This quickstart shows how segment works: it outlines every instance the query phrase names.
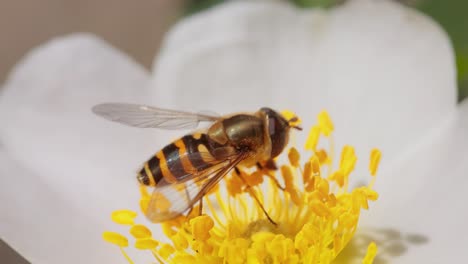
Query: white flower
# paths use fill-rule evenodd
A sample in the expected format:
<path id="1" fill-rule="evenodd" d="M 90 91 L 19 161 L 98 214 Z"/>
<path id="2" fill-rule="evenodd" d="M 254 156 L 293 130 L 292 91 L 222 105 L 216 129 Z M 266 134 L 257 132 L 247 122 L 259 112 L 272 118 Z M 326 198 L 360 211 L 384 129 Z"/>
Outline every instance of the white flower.
<path id="1" fill-rule="evenodd" d="M 457 104 L 453 53 L 447 35 L 428 17 L 389 1 L 356 0 L 331 10 L 301 10 L 281 2 L 232 2 L 185 19 L 170 32 L 150 74 L 124 55 L 92 36 L 80 34 L 54 40 L 31 52 L 16 67 L 5 84 L 0 99 L 0 139 L 3 146 L 0 150 L 0 236 L 33 263 L 124 263 L 119 254 L 101 240 L 101 233 L 108 224 L 108 213 L 114 209 L 135 207 L 138 196 L 134 175 L 140 164 L 176 135 L 163 132 L 132 129 L 103 121 L 91 114 L 90 108 L 99 102 L 116 101 L 155 104 L 162 107 L 192 110 L 212 110 L 224 113 L 257 109 L 262 106 L 293 109 L 303 118 L 305 128 L 313 122 L 312 117 L 324 108 L 329 111 L 337 127 L 336 140 L 355 144 L 358 157 L 365 157 L 372 147 L 379 147 L 383 153 L 382 168 L 376 187 L 380 194 L 379 201 L 361 222 L 365 235 L 384 243 L 379 248 L 380 258 L 396 263 L 452 263 L 464 258 L 464 245 L 468 244 L 468 217 L 465 207 L 468 163 L 468 103 Z"/>

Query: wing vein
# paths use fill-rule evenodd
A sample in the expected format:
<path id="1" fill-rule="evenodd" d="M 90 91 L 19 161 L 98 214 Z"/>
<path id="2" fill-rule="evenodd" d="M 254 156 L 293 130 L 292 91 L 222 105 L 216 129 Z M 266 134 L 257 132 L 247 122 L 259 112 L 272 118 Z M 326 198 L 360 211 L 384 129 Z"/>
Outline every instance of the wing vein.
<path id="1" fill-rule="evenodd" d="M 108 120 L 124 124 L 130 126 L 144 128 L 178 129 L 196 128 L 200 122 L 213 122 L 220 119 L 217 116 L 165 109 L 143 105 L 122 103 L 104 103 L 93 106 L 92 110 L 95 114 Z"/>

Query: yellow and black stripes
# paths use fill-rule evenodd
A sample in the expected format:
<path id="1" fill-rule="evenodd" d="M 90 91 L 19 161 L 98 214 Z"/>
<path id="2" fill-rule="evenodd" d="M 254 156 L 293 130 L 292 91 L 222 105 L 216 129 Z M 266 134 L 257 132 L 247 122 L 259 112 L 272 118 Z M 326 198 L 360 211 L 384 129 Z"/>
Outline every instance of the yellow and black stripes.
<path id="1" fill-rule="evenodd" d="M 142 184 L 144 185 L 155 186 L 158 181 L 162 178 L 162 175 L 160 171 L 160 159 L 155 156 L 150 159 L 144 164 L 137 177 L 138 181 Z M 156 175 L 158 175 L 161 177 L 156 177 Z"/>
<path id="2" fill-rule="evenodd" d="M 211 157 L 211 161 L 216 159 L 210 154 L 210 150 L 215 147 L 206 134 L 195 134 L 193 135 L 187 135 L 166 146 L 154 156 L 146 162 L 137 177 L 140 183 L 146 185 L 153 186 L 157 185 L 164 177 L 166 184 L 183 181 L 187 177 L 204 170 L 213 165 L 207 160 L 207 157 Z M 203 153 L 200 152 L 201 149 L 205 149 Z"/>
<path id="3" fill-rule="evenodd" d="M 207 135 L 202 133 L 198 138 L 194 136 L 189 135 L 185 136 L 181 139 L 186 147 L 187 151 L 191 155 L 187 155 L 194 169 L 195 167 L 197 171 L 201 171 L 208 168 L 212 165 L 206 161 L 205 161 L 204 157 L 209 156 L 214 160 L 214 157 L 213 157 L 205 151 L 200 153 L 200 148 L 204 148 L 209 151 L 212 145 L 211 145 Z"/>

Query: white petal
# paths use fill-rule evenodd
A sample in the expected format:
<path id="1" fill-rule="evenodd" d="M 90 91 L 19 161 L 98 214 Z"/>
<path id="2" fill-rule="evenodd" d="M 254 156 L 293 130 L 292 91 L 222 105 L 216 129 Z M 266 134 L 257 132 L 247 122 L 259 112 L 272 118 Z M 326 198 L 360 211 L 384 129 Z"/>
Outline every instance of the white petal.
<path id="1" fill-rule="evenodd" d="M 315 54 L 314 45 L 307 47 L 316 37 L 312 34 L 304 35 L 304 28 L 315 22 L 319 23 L 325 15 L 322 11 L 303 12 L 303 16 L 292 6 L 280 2 L 252 1 L 233 1 L 186 19 L 172 29 L 162 50 L 154 62 L 155 86 L 158 101 L 180 107 L 205 108 L 224 112 L 244 110 L 255 110 L 262 106 L 281 106 L 273 105 L 277 90 L 298 85 L 303 88 L 310 83 L 308 73 L 297 69 L 303 66 L 311 66 L 301 60 Z M 291 49 L 285 50 L 288 43 L 292 44 Z M 288 81 L 288 86 L 284 86 L 283 80 Z M 283 64 L 286 59 L 289 64 Z"/>
<path id="2" fill-rule="evenodd" d="M 322 73 L 328 76 L 326 92 L 330 100 L 328 107 L 339 126 L 336 136 L 340 141 L 355 145 L 360 149 L 378 147 L 383 151 L 385 160 L 388 164 L 406 150 L 432 129 L 436 129 L 448 118 L 452 115 L 456 107 L 456 73 L 453 53 L 448 36 L 431 20 L 425 16 L 391 1 L 371 1 L 361 0 L 350 3 L 332 12 L 328 36 L 324 42 L 323 52 L 328 57 Z"/>
<path id="3" fill-rule="evenodd" d="M 146 102 L 148 75 L 139 65 L 104 42 L 92 36 L 79 34 L 54 40 L 32 51 L 14 70 L 5 86 L 0 102 L 0 138 L 9 154 L 34 173 L 20 173 L 11 166 L 9 171 L 2 172 L 4 184 L 0 184 L 0 192 L 13 191 L 26 198 L 17 201 L 11 194 L 6 200 L 2 199 L 2 206 L 18 203 L 18 211 L 12 210 L 7 231 L 21 230 L 27 222 L 32 225 L 25 230 L 35 235 L 50 232 L 50 238 L 42 240 L 39 236 L 34 239 L 24 236 L 14 237 L 14 233 L 9 233 L 7 243 L 11 238 L 18 250 L 31 260 L 36 259 L 43 263 L 64 263 L 66 255 L 52 245 L 48 246 L 47 242 L 60 241 L 65 234 L 62 229 L 71 223 L 67 247 L 82 254 L 93 254 L 108 245 L 103 242 L 101 248 L 82 253 L 81 248 L 86 241 L 101 237 L 102 225 L 97 228 L 90 227 L 106 220 L 111 228 L 109 217 L 111 210 L 138 207 L 138 191 L 135 176 L 140 165 L 158 149 L 153 132 L 125 127 L 109 122 L 92 114 L 91 107 L 98 103 L 110 101 Z M 32 181 L 26 193 L 22 193 L 21 185 L 15 183 L 16 177 L 22 177 L 24 182 Z M 40 207 L 41 217 L 35 218 L 35 211 L 27 211 L 27 198 L 39 203 L 30 203 L 29 207 Z M 33 197 L 28 197 L 28 193 L 36 182 L 44 186 L 32 193 Z M 63 221 L 63 226 L 57 226 L 57 232 L 48 229 L 50 220 L 54 225 Z M 82 259 L 68 259 L 67 263 L 82 263 Z M 64 209 L 68 203 L 71 212 L 56 212 Z M 35 250 L 34 243 L 45 243 Z M 48 201 L 57 199 L 55 204 L 48 206 Z M 111 261 L 96 261 L 89 263 L 107 263 Z M 88 245 L 95 247 L 97 242 Z"/>
<path id="4" fill-rule="evenodd" d="M 124 263 L 116 246 L 107 245 L 101 238 L 101 233 L 112 225 L 105 226 L 104 222 L 109 222 L 107 214 L 90 215 L 79 205 L 67 198 L 34 173 L 26 169 L 19 163 L 8 156 L 4 150 L 0 148 L 0 187 L 0 209 L 2 213 L 0 217 L 0 236 L 32 263 Z"/>
<path id="5" fill-rule="evenodd" d="M 383 240 L 381 244 L 387 243 L 378 252 L 384 252 L 389 251 L 389 246 L 399 244 L 408 250 L 397 259 L 391 259 L 390 263 L 456 263 L 466 258 L 465 248 L 468 243 L 468 214 L 466 208 L 468 179 L 467 175 L 468 167 L 468 100 L 465 100 L 460 106 L 456 116 L 446 126 L 441 128 L 432 138 L 422 145 L 410 155 L 400 164 L 391 170 L 387 170 L 379 174 L 376 187 L 380 194 L 380 198 L 372 207 L 370 212 L 366 213 L 361 226 L 388 228 L 401 232 L 402 236 L 393 241 Z M 404 235 L 414 234 L 427 238 L 427 243 L 417 244 L 411 243 Z M 383 237 L 376 232 L 376 238 Z"/>
<path id="6" fill-rule="evenodd" d="M 449 40 L 440 27 L 427 17 L 391 1 L 378 1 L 362 0 L 352 1 L 331 11 L 298 9 L 284 2 L 260 1 L 234 1 L 189 18 L 180 23 L 171 31 L 162 51 L 155 61 L 155 95 L 161 104 L 183 108 L 200 109 L 206 108 L 222 112 L 253 110 L 265 105 L 280 109 L 287 108 L 295 110 L 306 120 L 305 127 L 312 123 L 316 113 L 323 108 L 329 109 L 335 122 L 340 129 L 337 136 L 341 141 L 353 144 L 367 151 L 370 147 L 379 146 L 384 152 L 387 160 L 393 160 L 398 153 L 417 140 L 421 134 L 435 127 L 455 109 L 456 96 L 454 60 Z"/>

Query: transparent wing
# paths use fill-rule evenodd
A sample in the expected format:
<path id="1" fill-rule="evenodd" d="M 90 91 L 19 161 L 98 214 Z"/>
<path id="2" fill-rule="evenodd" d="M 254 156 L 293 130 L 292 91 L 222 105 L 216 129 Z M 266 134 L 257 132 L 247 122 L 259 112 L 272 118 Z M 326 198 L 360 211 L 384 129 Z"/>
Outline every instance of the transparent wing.
<path id="1" fill-rule="evenodd" d="M 153 191 L 146 213 L 147 218 L 151 221 L 157 223 L 169 220 L 183 213 L 193 206 L 197 202 L 227 174 L 232 169 L 242 161 L 248 157 L 249 153 L 241 153 L 229 157 L 197 173 L 183 177 L 181 181 L 170 183 L 163 179 L 159 182 Z"/>
<path id="2" fill-rule="evenodd" d="M 197 127 L 200 122 L 205 121 L 212 122 L 218 120 L 219 117 L 211 114 L 199 113 L 201 114 L 158 108 L 144 105 L 121 103 L 104 103 L 93 106 L 92 110 L 95 114 L 111 121 L 117 122 L 134 127 L 147 128 L 176 129 L 192 129 Z"/>

